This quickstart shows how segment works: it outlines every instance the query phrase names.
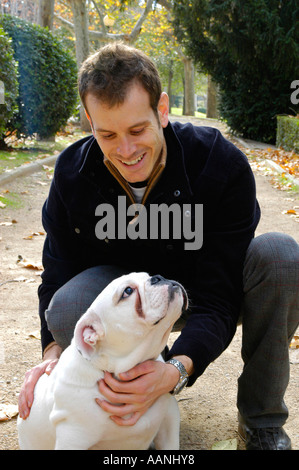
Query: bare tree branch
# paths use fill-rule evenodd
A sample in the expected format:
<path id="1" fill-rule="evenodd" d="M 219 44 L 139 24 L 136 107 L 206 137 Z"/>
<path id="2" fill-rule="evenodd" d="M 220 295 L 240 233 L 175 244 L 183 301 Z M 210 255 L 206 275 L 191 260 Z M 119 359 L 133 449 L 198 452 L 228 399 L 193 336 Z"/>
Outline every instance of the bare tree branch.
<path id="1" fill-rule="evenodd" d="M 104 22 L 104 18 L 100 9 L 100 8 L 95 0 L 91 0 L 98 14 L 101 26 L 103 32 L 105 32 L 106 27 L 105 26 Z"/>
<path id="2" fill-rule="evenodd" d="M 109 39 L 116 40 L 123 40 L 127 42 L 133 43 L 139 35 L 142 26 L 152 8 L 153 2 L 155 0 L 148 0 L 145 8 L 142 14 L 136 23 L 133 29 L 130 34 L 122 33 L 109 33 L 106 29 L 104 24 L 103 17 L 95 1 L 92 0 L 95 7 L 99 16 L 100 21 L 102 29 L 104 30 L 100 31 L 88 30 L 89 39 L 100 40 L 105 40 Z M 56 14 L 53 14 L 58 21 L 66 26 L 74 32 L 74 27 L 73 23 Z"/>
<path id="3" fill-rule="evenodd" d="M 147 0 L 145 9 L 144 9 L 143 13 L 138 20 L 135 25 L 132 31 L 129 36 L 129 40 L 130 42 L 134 42 L 141 30 L 142 25 L 144 22 L 149 13 L 152 9 L 153 1 L 155 0 Z"/>

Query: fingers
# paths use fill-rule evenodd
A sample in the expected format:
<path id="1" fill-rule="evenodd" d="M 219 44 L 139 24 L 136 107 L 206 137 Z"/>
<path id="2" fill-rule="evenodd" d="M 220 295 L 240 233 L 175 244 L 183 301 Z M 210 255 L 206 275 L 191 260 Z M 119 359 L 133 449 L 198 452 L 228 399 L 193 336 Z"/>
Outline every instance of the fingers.
<path id="1" fill-rule="evenodd" d="M 121 418 L 118 416 L 110 416 L 113 422 L 119 426 L 134 426 L 142 415 L 142 414 L 144 414 L 139 411 L 136 411 L 132 413 Z"/>
<path id="2" fill-rule="evenodd" d="M 111 419 L 116 422 L 120 422 L 124 421 L 124 425 L 131 425 L 132 421 L 136 422 L 139 418 L 144 412 L 143 408 L 141 406 L 140 410 L 136 409 L 137 404 L 125 404 L 119 405 L 113 404 L 103 400 L 96 399 L 97 403 L 100 405 L 103 410 L 110 414 Z M 134 417 L 131 415 L 135 415 Z"/>
<path id="3" fill-rule="evenodd" d="M 58 361 L 47 360 L 26 372 L 25 377 L 19 396 L 18 400 L 19 412 L 19 416 L 23 419 L 28 418 L 33 403 L 34 395 L 34 391 L 36 384 L 39 379 L 45 372 L 49 375 L 55 366 Z"/>
<path id="4" fill-rule="evenodd" d="M 120 426 L 131 426 L 135 424 L 139 419 L 147 410 L 149 406 L 148 404 L 143 402 L 139 403 L 134 402 L 130 403 L 124 403 L 120 404 L 118 400 L 120 399 L 116 394 L 112 395 L 115 401 L 114 403 L 109 402 L 105 400 L 96 399 L 96 401 L 101 408 L 110 415 L 110 419 Z M 129 400 L 127 395 L 123 395 L 124 399 L 128 402 Z M 130 399 L 133 399 L 133 394 Z M 119 404 L 113 404 L 118 402 Z"/>
<path id="5" fill-rule="evenodd" d="M 59 359 L 54 359 L 56 360 L 51 360 L 45 370 L 45 373 L 48 375 L 50 375 L 57 363 Z"/>
<path id="6" fill-rule="evenodd" d="M 36 368 L 26 372 L 25 377 L 20 393 L 18 401 L 19 407 L 19 416 L 25 420 L 29 415 L 31 406 L 32 406 L 34 395 L 34 388 L 38 378 L 37 372 Z"/>
<path id="7" fill-rule="evenodd" d="M 140 400 L 141 402 L 142 398 L 141 395 L 135 393 L 134 384 L 132 388 L 132 384 L 128 383 L 121 382 L 116 379 L 109 373 L 105 373 L 105 377 L 99 383 L 99 390 L 102 395 L 111 403 L 120 404 L 128 403 L 132 403 Z"/>
<path id="8" fill-rule="evenodd" d="M 154 370 L 148 366 L 142 368 L 136 367 L 121 375 L 129 374 L 130 380 L 125 381 L 116 379 L 111 373 L 105 372 L 104 378 L 99 383 L 99 390 L 110 402 L 119 403 L 128 403 L 137 402 L 141 403 L 152 393 L 156 386 L 157 380 L 154 374 L 150 373 Z M 142 374 L 139 372 L 142 371 Z"/>
<path id="9" fill-rule="evenodd" d="M 119 374 L 120 379 L 123 381 L 128 381 L 133 380 L 141 376 L 142 375 L 150 373 L 154 371 L 156 364 L 156 362 L 152 361 L 146 361 L 137 365 L 128 371 Z"/>
<path id="10" fill-rule="evenodd" d="M 103 410 L 110 414 L 110 418 L 117 424 L 123 426 L 130 426 L 135 424 L 138 420 L 149 408 L 161 393 L 156 392 L 156 385 L 160 377 L 157 373 L 157 364 L 152 361 L 148 361 L 136 366 L 127 372 L 120 374 L 121 380 L 116 379 L 112 374 L 106 372 L 103 379 L 99 382 L 99 391 L 105 399 L 102 400 L 98 399 L 96 400 Z"/>
<path id="11" fill-rule="evenodd" d="M 132 426 L 136 424 L 139 419 L 142 415 L 140 412 L 133 412 L 132 414 L 126 417 L 122 418 L 121 418 L 117 416 L 111 416 L 111 418 L 117 425 L 122 426 Z"/>

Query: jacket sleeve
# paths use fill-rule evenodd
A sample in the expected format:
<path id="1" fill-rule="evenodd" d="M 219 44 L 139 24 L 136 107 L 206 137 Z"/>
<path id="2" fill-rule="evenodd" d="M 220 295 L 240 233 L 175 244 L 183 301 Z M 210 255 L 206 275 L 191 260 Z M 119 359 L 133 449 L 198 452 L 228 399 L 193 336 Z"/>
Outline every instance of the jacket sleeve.
<path id="1" fill-rule="evenodd" d="M 214 145 L 214 158 L 211 154 L 210 159 L 226 165 L 226 169 L 218 172 L 215 164 L 209 166 L 209 162 L 194 185 L 198 200 L 203 202 L 203 244 L 196 254 L 195 270 L 192 274 L 192 279 L 189 291 L 191 302 L 190 316 L 185 327 L 169 352 L 169 357 L 177 355 L 186 355 L 193 360 L 195 371 L 189 381 L 189 385 L 193 384 L 211 362 L 215 360 L 228 346 L 235 333 L 242 302 L 243 292 L 243 268 L 246 252 L 254 233 L 260 217 L 260 212 L 256 197 L 255 181 L 249 164 L 245 156 L 237 149 L 228 144 L 224 152 L 231 152 L 231 158 L 225 162 L 224 155 L 223 162 L 215 157 L 215 152 L 223 156 L 223 146 Z"/>
<path id="2" fill-rule="evenodd" d="M 57 183 L 57 175 L 54 175 L 48 197 L 42 209 L 42 219 L 43 225 L 47 234 L 43 249 L 43 256 L 42 258 L 44 270 L 42 274 L 42 282 L 38 289 L 39 301 L 39 312 L 41 323 L 41 333 L 42 351 L 54 339 L 48 329 L 45 317 L 45 312 L 55 292 L 64 284 L 78 273 L 78 269 L 72 243 L 72 236 L 70 232 L 68 221 L 67 212 L 62 201 Z"/>

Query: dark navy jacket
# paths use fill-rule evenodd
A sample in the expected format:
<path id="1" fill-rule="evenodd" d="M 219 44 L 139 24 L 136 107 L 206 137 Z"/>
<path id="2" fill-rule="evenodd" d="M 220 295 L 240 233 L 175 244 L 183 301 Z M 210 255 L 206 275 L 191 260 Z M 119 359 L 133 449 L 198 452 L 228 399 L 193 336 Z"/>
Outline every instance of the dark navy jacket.
<path id="1" fill-rule="evenodd" d="M 105 203 L 113 204 L 117 209 L 118 196 L 125 195 L 125 191 L 103 163 L 103 155 L 94 137 L 84 138 L 63 151 L 58 159 L 53 180 L 48 198 L 43 208 L 43 223 L 47 234 L 43 255 L 44 272 L 39 290 L 42 343 L 43 348 L 53 340 L 46 323 L 44 313 L 54 292 L 75 275 L 90 267 L 103 264 L 120 265 L 132 271 L 144 271 L 180 281 L 185 286 L 190 298 L 190 316 L 185 327 L 170 351 L 171 355 L 187 355 L 193 360 L 195 372 L 190 381 L 189 386 L 201 375 L 210 362 L 216 359 L 229 344 L 234 335 L 242 301 L 242 273 L 245 254 L 260 218 L 260 211 L 256 199 L 254 178 L 249 163 L 241 151 L 223 137 L 219 131 L 213 128 L 174 123 L 168 125 L 164 132 L 167 148 L 167 160 L 165 169 L 145 202 L 145 208 L 150 208 L 150 204 L 199 204 L 203 204 L 203 246 L 197 251 L 184 249 L 185 239 L 112 239 L 101 240 L 96 236 L 95 228 L 99 218 L 95 214 L 96 206 Z"/>

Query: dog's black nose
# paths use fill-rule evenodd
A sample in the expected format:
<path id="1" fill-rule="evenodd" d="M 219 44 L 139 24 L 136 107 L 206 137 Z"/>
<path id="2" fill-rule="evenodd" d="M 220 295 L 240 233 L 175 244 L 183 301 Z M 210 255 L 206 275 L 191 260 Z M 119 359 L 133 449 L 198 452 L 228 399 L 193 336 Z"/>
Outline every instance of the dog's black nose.
<path id="1" fill-rule="evenodd" d="M 163 276 L 159 275 L 155 275 L 151 277 L 151 285 L 157 284 L 157 283 L 161 282 L 165 283 L 166 281 L 166 280 Z"/>

